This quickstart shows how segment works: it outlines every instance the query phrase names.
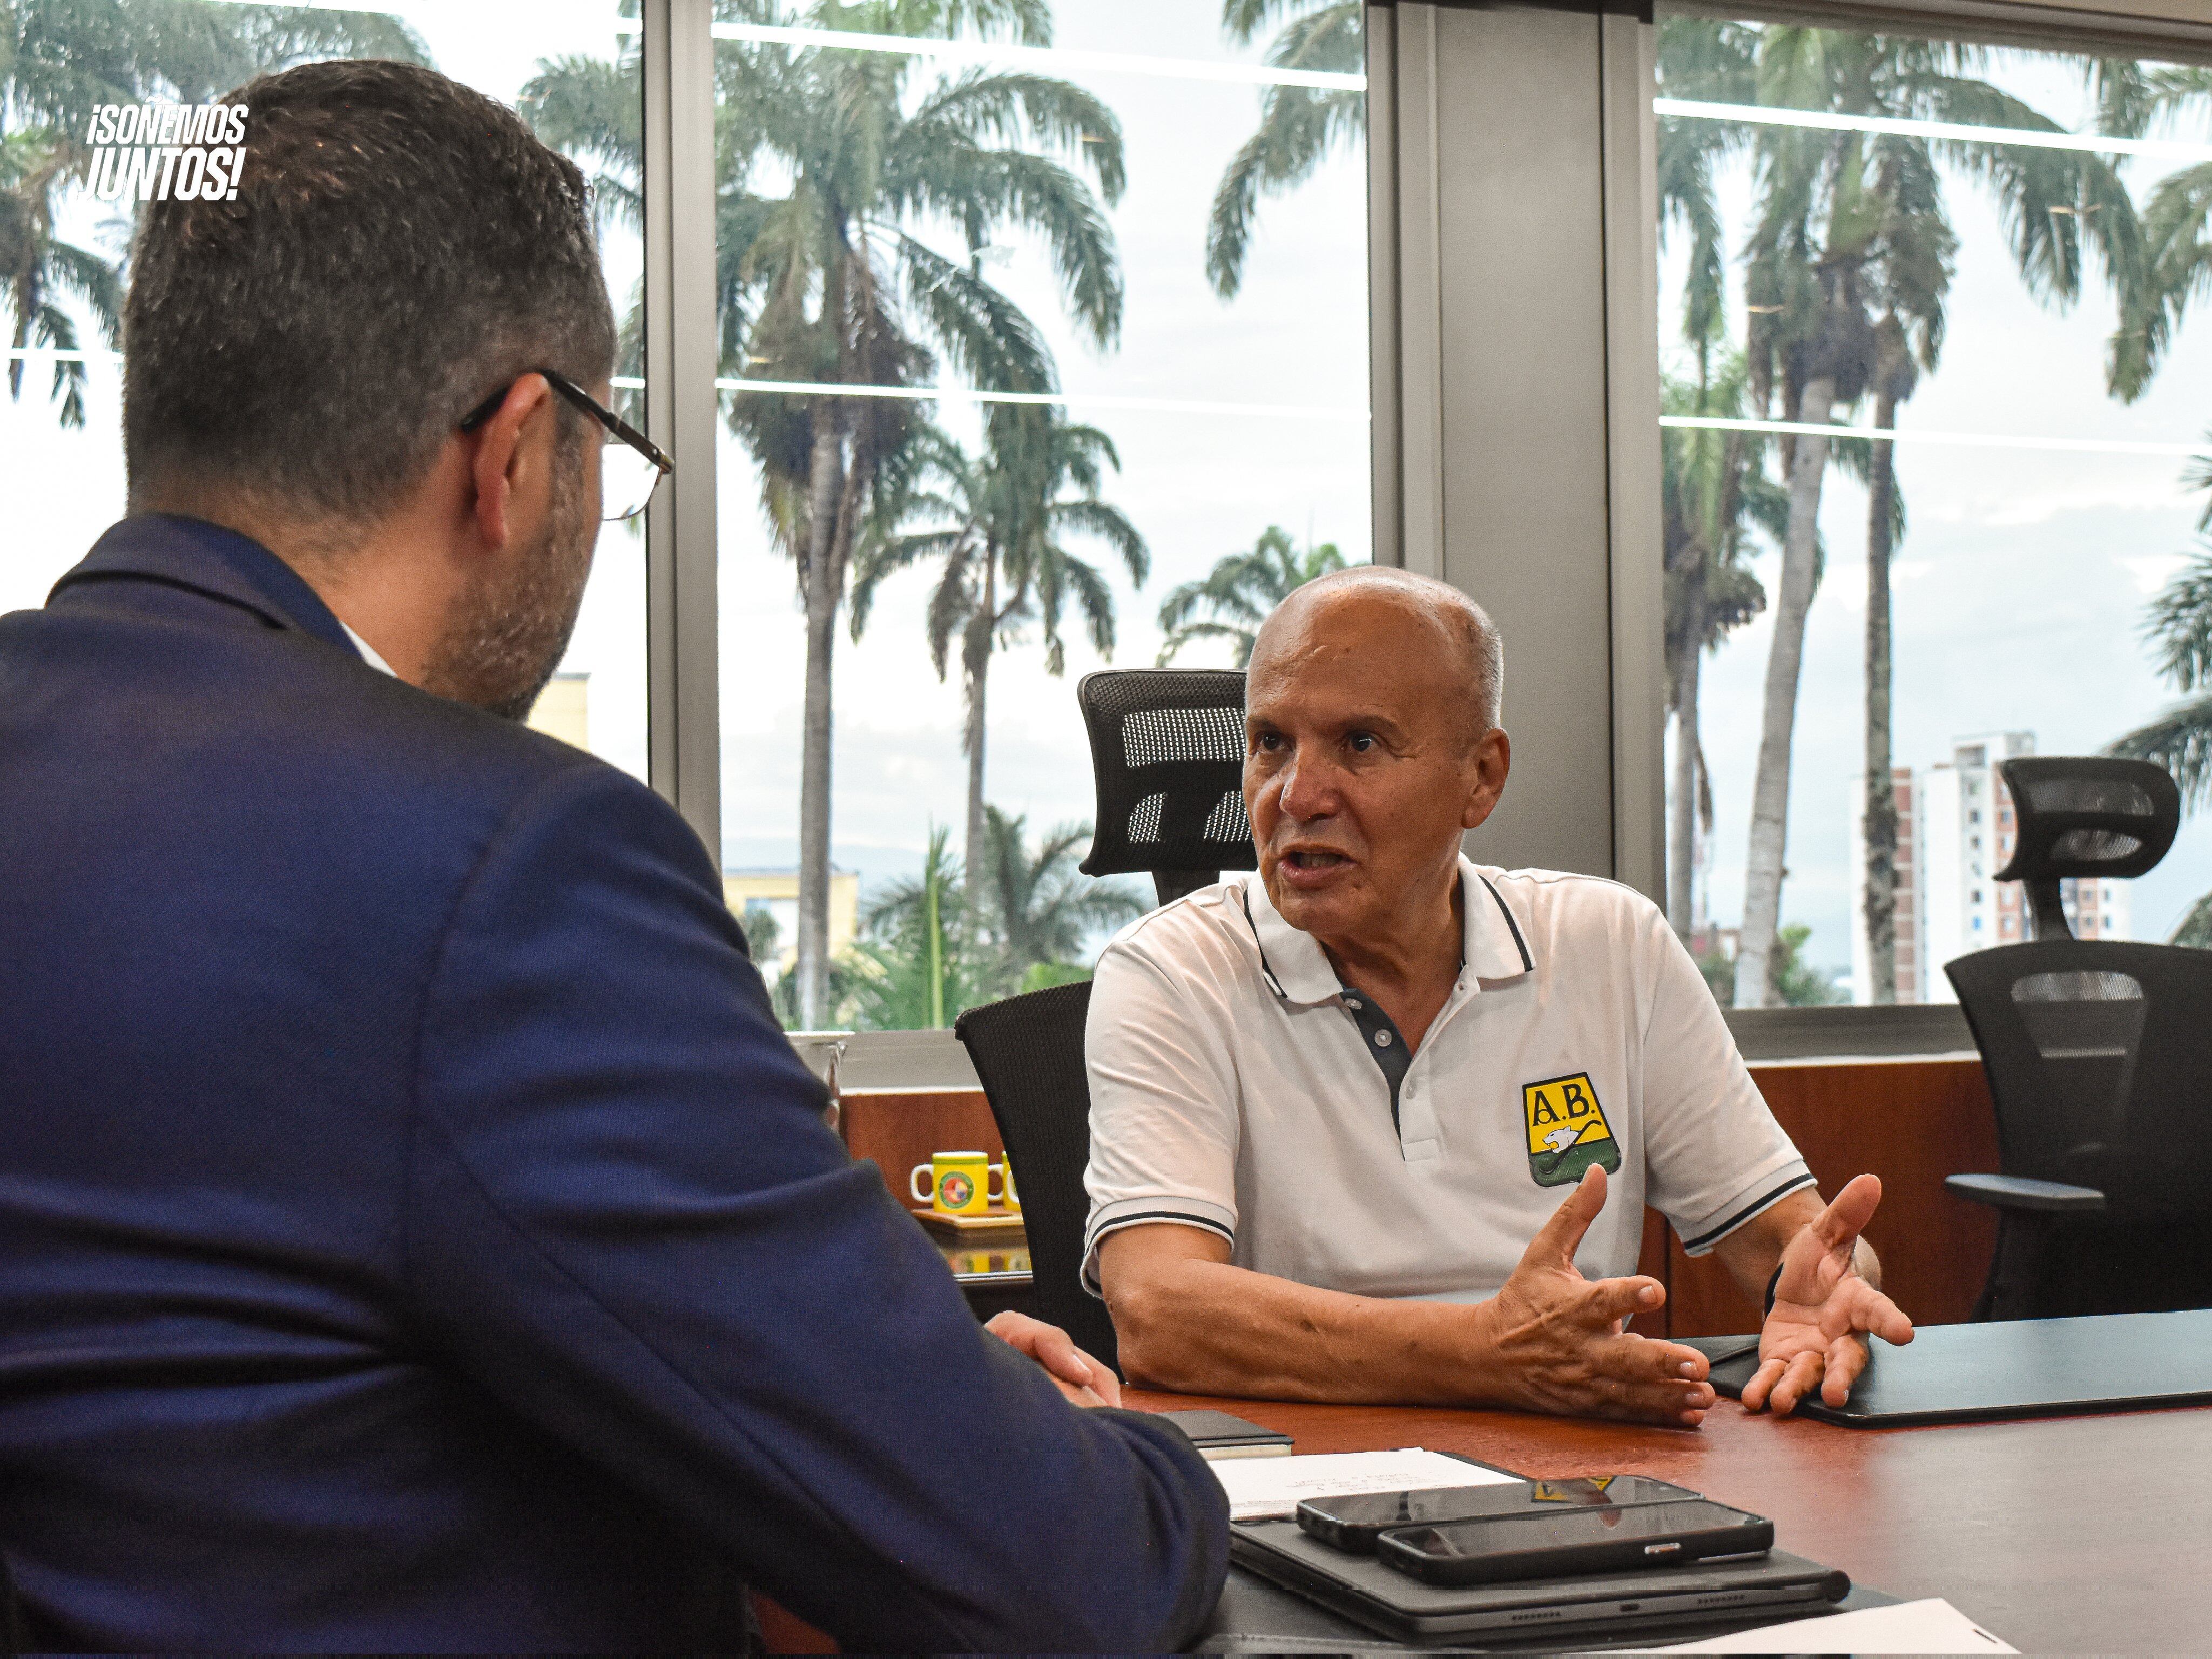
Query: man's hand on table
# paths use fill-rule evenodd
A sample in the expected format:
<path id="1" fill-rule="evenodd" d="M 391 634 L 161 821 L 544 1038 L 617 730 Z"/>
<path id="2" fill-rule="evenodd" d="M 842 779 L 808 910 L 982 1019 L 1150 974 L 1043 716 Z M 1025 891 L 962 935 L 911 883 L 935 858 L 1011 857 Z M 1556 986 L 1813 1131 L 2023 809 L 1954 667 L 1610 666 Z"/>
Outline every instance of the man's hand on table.
<path id="1" fill-rule="evenodd" d="M 1666 1291 L 1656 1280 L 1641 1276 L 1589 1281 L 1577 1269 L 1573 1255 L 1606 1202 L 1607 1183 L 1603 1169 L 1594 1166 L 1527 1248 L 1516 1269 L 1493 1298 L 1477 1308 L 1496 1365 L 1499 1393 L 1514 1404 L 1540 1412 L 1695 1427 L 1714 1401 L 1705 1357 L 1691 1348 L 1625 1332 L 1628 1317 L 1663 1305 Z"/>
<path id="2" fill-rule="evenodd" d="M 985 1330 L 1037 1362 L 1069 1401 L 1083 1407 L 1119 1407 L 1121 1385 L 1113 1371 L 1078 1346 L 1062 1328 L 1009 1310 L 1001 1312 L 985 1323 Z"/>
<path id="3" fill-rule="evenodd" d="M 1817 1387 L 1828 1406 L 1841 1407 L 1868 1359 L 1864 1333 L 1901 1346 L 1912 1340 L 1913 1327 L 1895 1304 L 1863 1276 L 1856 1262 L 1860 1233 L 1874 1214 L 1881 1197 L 1881 1182 L 1872 1175 L 1862 1175 L 1847 1184 L 1817 1217 L 1799 1229 L 1784 1248 L 1772 1307 L 1762 1327 L 1759 1366 L 1741 1393 L 1742 1404 L 1753 1411 L 1770 1407 L 1777 1415 L 1787 1414 Z"/>

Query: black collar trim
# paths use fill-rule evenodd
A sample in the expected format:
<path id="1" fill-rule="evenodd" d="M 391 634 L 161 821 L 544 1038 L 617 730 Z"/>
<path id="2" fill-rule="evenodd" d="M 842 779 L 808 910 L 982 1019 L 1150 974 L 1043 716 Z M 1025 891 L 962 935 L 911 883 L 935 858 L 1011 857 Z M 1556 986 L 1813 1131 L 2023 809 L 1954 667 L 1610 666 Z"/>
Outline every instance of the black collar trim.
<path id="1" fill-rule="evenodd" d="M 1486 877 L 1480 877 L 1505 920 L 1521 957 L 1524 971 L 1534 971 L 1533 957 L 1514 916 L 1498 890 Z"/>

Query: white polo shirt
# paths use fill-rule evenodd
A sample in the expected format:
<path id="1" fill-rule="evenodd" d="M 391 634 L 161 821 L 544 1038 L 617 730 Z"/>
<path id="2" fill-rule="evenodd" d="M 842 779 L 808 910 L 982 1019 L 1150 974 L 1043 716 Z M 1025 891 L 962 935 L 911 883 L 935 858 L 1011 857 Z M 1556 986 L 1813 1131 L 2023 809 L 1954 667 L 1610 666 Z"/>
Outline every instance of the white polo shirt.
<path id="1" fill-rule="evenodd" d="M 1097 968 L 1085 1042 L 1092 1108 L 1084 1283 L 1096 1293 L 1098 1240 L 1120 1227 L 1165 1220 L 1207 1229 L 1229 1240 L 1237 1265 L 1304 1283 L 1368 1296 L 1480 1297 L 1494 1293 L 1589 1162 L 1608 1168 L 1610 1198 L 1577 1256 L 1589 1278 L 1635 1271 L 1647 1201 L 1665 1212 L 1692 1255 L 1813 1178 L 1756 1090 L 1702 976 L 1655 906 L 1627 887 L 1579 874 L 1482 868 L 1462 858 L 1463 966 L 1452 994 L 1410 1060 L 1387 1016 L 1338 977 L 1317 941 L 1281 919 L 1255 872 L 1203 890 L 1137 921 L 1109 943 Z"/>

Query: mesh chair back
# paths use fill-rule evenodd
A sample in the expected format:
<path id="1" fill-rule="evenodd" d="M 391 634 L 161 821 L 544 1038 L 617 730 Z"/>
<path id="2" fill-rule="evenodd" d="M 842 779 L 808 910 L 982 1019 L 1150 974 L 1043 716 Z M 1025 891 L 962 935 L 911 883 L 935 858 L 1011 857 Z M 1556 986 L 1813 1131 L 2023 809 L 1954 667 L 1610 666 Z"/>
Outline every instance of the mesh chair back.
<path id="1" fill-rule="evenodd" d="M 2021 880 L 2027 888 L 2038 941 L 2072 937 L 2061 903 L 2061 880 L 2138 877 L 2154 867 L 2172 845 L 2180 817 L 2179 790 L 2166 771 L 2150 762 L 2104 757 L 2021 757 L 1999 763 L 2015 814 L 2016 836 L 2013 855 L 1995 878 Z"/>
<path id="2" fill-rule="evenodd" d="M 1236 671 L 1133 670 L 1093 672 L 1079 682 L 1078 696 L 1090 736 L 1096 781 L 1097 806 L 1093 846 L 1079 868 L 1092 877 L 1144 872 L 1154 872 L 1162 902 L 1216 880 L 1223 870 L 1252 870 L 1257 862 L 1243 800 L 1244 675 Z"/>
<path id="3" fill-rule="evenodd" d="M 1021 995 L 964 1012 L 954 1028 L 976 1069 L 1015 1175 L 1025 1224 L 1040 1316 L 1067 1330 L 1080 1347 L 1118 1370 L 1115 1331 L 1103 1304 L 1084 1290 L 1079 1279 L 1089 1202 L 1083 1179 L 1090 1147 L 1088 1086 L 1083 1040 L 1092 988 L 1085 981 Z"/>
<path id="4" fill-rule="evenodd" d="M 2063 939 L 1998 948 L 1956 959 L 1946 966 L 1983 1058 L 1996 1109 L 2002 1173 L 2099 1188 L 2115 1219 L 2202 1210 L 2212 1170 L 2212 1069 L 2203 1063 L 2203 1034 L 2212 1023 L 2212 952 L 2148 944 Z"/>

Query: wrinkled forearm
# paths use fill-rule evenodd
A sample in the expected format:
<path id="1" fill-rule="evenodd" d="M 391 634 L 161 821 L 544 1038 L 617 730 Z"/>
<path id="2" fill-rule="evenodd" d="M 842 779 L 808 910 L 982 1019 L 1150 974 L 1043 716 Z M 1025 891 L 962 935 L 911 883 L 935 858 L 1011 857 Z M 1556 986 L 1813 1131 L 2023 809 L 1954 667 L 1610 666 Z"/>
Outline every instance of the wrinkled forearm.
<path id="1" fill-rule="evenodd" d="M 1129 1282 L 1109 1281 L 1109 1302 L 1120 1338 L 1120 1358 L 1132 1381 L 1186 1393 L 1334 1403 L 1485 1405 L 1510 1403 L 1488 1333 L 1487 1306 L 1370 1298 L 1319 1289 L 1214 1261 L 1189 1260 L 1155 1267 Z"/>

